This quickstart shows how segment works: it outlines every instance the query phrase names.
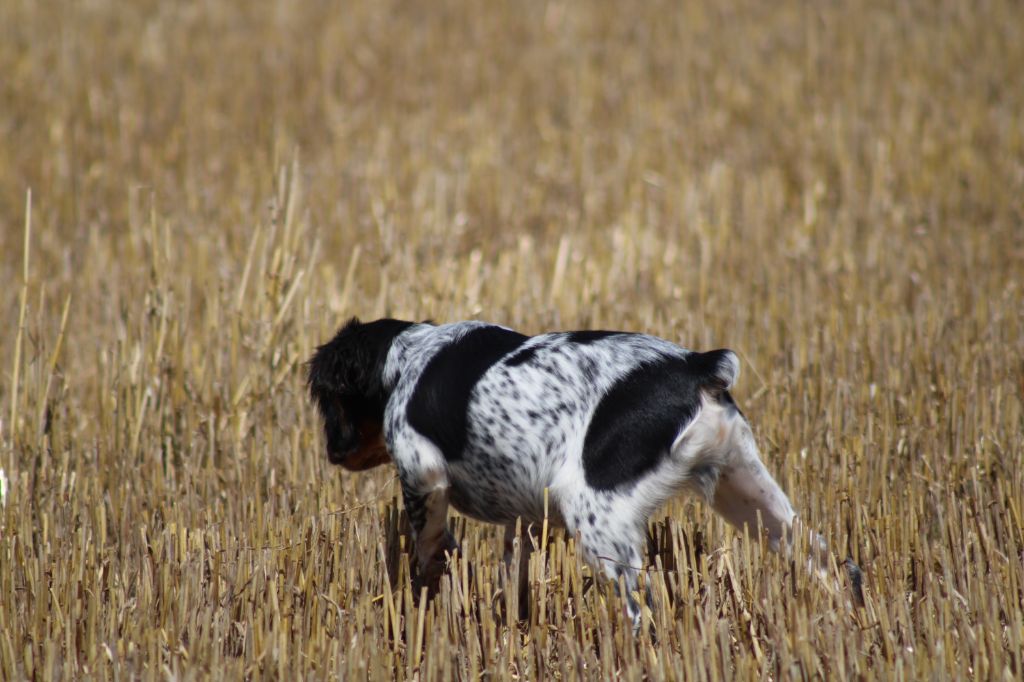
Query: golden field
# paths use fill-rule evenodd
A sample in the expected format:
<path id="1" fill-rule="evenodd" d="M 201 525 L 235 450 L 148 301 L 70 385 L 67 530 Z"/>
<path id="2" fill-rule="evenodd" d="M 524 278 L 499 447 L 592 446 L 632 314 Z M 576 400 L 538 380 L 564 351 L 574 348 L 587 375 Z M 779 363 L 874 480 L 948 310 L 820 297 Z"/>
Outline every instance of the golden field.
<path id="1" fill-rule="evenodd" d="M 1024 5 L 1013 1 L 809 2 L 435 2 L 4 0 L 0 6 L 0 461 L 10 483 L 0 517 L 0 679 L 942 679 L 1017 680 L 1024 674 Z M 751 421 L 765 459 L 806 521 L 864 569 L 864 608 L 840 591 L 732 530 L 693 499 L 674 502 L 652 523 L 650 560 L 656 634 L 634 637 L 617 597 L 582 565 L 571 539 L 554 534 L 530 563 L 531 618 L 508 622 L 516 591 L 501 589 L 501 529 L 456 517 L 453 525 L 465 551 L 436 600 L 420 601 L 410 588 L 397 482 L 385 467 L 359 476 L 329 466 L 304 385 L 304 361 L 352 314 L 448 321 L 479 317 L 534 333 L 556 329 L 618 328 L 651 332 L 695 349 L 733 347 L 744 361 L 736 398 Z"/>

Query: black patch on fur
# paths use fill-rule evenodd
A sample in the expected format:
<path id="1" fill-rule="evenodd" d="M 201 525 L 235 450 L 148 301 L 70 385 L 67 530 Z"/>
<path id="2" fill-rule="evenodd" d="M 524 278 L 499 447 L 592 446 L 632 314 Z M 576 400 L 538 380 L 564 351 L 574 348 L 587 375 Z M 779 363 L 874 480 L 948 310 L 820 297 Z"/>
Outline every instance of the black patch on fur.
<path id="1" fill-rule="evenodd" d="M 700 391 L 712 382 L 717 365 L 700 353 L 694 353 L 684 358 L 667 356 L 658 361 L 643 364 L 618 381 L 601 399 L 591 420 L 584 442 L 583 464 L 586 483 L 597 490 L 608 490 L 631 484 L 658 465 L 683 427 L 695 418 L 700 407 Z"/>
<path id="2" fill-rule="evenodd" d="M 407 419 L 411 426 L 439 447 L 447 461 L 456 461 L 462 457 L 466 445 L 468 424 L 467 413 L 472 390 L 486 371 L 503 357 L 519 348 L 529 337 L 513 331 L 494 326 L 475 328 L 442 349 L 428 362 L 419 379 L 407 407 Z"/>
<path id="3" fill-rule="evenodd" d="M 352 318 L 329 342 L 319 347 L 308 364 L 308 387 L 323 419 L 329 459 L 338 464 L 358 445 L 357 425 L 364 420 L 381 422 L 388 396 L 383 384 L 383 371 L 388 352 L 396 336 L 408 329 L 413 323 L 394 319 L 383 319 L 363 324 L 356 318 Z"/>
<path id="4" fill-rule="evenodd" d="M 567 341 L 571 343 L 580 344 L 589 344 L 599 340 L 614 336 L 624 335 L 626 332 L 599 330 L 584 330 L 580 331 L 575 331 L 567 333 Z"/>
<path id="5" fill-rule="evenodd" d="M 508 366 L 518 366 L 530 362 L 536 355 L 538 350 L 538 346 L 530 346 L 532 347 L 524 348 L 516 352 L 505 360 L 505 364 Z"/>

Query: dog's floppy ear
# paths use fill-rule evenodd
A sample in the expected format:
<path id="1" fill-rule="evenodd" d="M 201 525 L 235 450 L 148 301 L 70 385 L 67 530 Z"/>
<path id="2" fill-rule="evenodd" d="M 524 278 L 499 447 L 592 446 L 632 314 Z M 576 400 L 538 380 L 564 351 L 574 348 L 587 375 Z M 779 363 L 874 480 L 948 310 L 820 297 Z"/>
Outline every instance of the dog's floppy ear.
<path id="1" fill-rule="evenodd" d="M 349 454 L 359 446 L 359 435 L 351 404 L 351 388 L 358 380 L 358 358 L 349 344 L 345 342 L 347 337 L 361 323 L 353 317 L 335 336 L 332 340 L 318 348 L 309 362 L 307 380 L 310 394 L 322 418 L 326 440 L 328 458 L 332 463 L 343 464 Z"/>
<path id="2" fill-rule="evenodd" d="M 308 382 L 312 397 L 316 399 L 325 392 L 335 395 L 355 398 L 364 403 L 367 410 L 374 412 L 382 412 L 386 398 L 383 377 L 384 367 L 389 349 L 396 336 L 413 324 L 399 320 L 385 319 L 364 323 L 354 316 L 345 324 L 329 342 L 319 347 L 309 362 Z"/>
<path id="3" fill-rule="evenodd" d="M 357 391 L 362 379 L 364 360 L 361 356 L 359 345 L 354 337 L 362 325 L 358 318 L 353 317 L 344 325 L 330 341 L 318 347 L 308 364 L 308 385 L 312 399 L 319 401 L 322 396 L 329 394 L 340 395 Z"/>

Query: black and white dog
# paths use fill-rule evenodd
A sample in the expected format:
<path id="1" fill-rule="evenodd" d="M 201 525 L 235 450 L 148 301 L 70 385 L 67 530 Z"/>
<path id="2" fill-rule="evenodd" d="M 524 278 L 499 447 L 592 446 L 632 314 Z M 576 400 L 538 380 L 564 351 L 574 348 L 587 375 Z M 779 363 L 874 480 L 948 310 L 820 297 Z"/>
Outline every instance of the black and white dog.
<path id="1" fill-rule="evenodd" d="M 546 488 L 549 492 L 548 521 L 578 535 L 585 560 L 612 580 L 625 579 L 628 613 L 638 625 L 641 607 L 633 598 L 649 516 L 681 489 L 698 493 L 732 524 L 756 530 L 758 515 L 774 550 L 789 537 L 796 516 L 789 500 L 762 463 L 749 425 L 729 394 L 740 370 L 737 356 L 730 350 L 694 352 L 650 335 L 605 331 L 562 332 L 529 337 L 503 327 L 476 321 L 439 325 L 383 319 L 367 323 L 352 319 L 309 362 L 309 387 L 324 422 L 329 460 L 351 470 L 364 470 L 393 460 L 398 470 L 405 506 L 415 537 L 416 557 L 421 573 L 439 577 L 447 552 L 456 546 L 447 528 L 448 504 L 469 517 L 506 526 L 506 541 L 514 534 L 517 516 L 526 524 L 544 520 Z"/>

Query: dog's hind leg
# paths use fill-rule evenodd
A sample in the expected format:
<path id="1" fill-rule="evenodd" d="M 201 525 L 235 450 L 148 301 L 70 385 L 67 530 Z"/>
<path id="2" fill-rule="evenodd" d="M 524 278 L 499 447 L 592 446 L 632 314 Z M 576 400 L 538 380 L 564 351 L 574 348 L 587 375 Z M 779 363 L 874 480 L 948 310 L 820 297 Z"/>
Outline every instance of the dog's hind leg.
<path id="1" fill-rule="evenodd" d="M 593 505 L 583 517 L 579 525 L 570 520 L 567 530 L 571 533 L 578 532 L 583 557 L 591 567 L 603 573 L 606 578 L 613 583 L 617 594 L 625 600 L 625 610 L 632 622 L 635 633 L 640 631 L 643 604 L 638 600 L 639 576 L 643 561 L 641 552 L 646 526 L 643 520 L 632 517 L 621 509 L 617 511 L 608 506 Z"/>

